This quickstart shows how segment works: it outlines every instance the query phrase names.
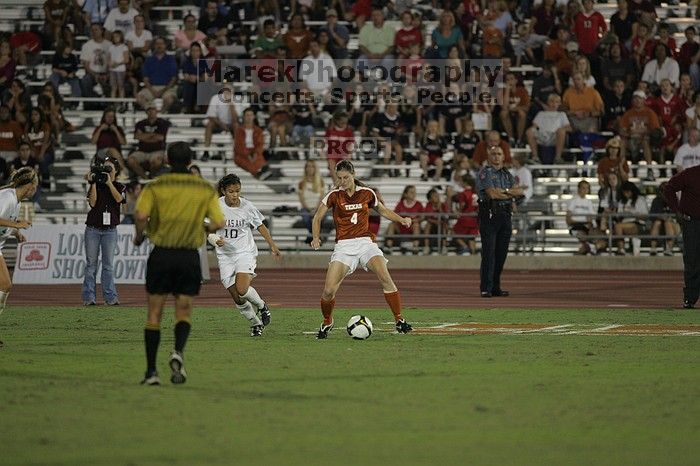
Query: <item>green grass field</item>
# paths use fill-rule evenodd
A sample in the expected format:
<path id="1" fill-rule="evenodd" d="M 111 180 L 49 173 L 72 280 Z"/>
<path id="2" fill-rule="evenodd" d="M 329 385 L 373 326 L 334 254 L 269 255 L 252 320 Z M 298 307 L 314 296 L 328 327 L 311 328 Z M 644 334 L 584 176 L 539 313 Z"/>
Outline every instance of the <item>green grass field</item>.
<path id="1" fill-rule="evenodd" d="M 367 341 L 351 341 L 343 326 L 353 311 L 336 311 L 336 328 L 325 342 L 303 332 L 316 330 L 320 318 L 317 310 L 273 310 L 273 322 L 261 339 L 250 339 L 245 320 L 233 310 L 197 309 L 186 354 L 189 379 L 183 387 L 170 385 L 166 358 L 172 346 L 172 312 L 167 313 L 159 357 L 162 387 L 139 387 L 144 367 L 142 335 L 145 311 L 131 308 L 23 308 L 11 306 L 0 319 L 0 337 L 6 344 L 0 351 L 0 465 L 58 464 L 75 465 L 351 464 L 632 465 L 698 464 L 700 453 L 700 336 L 572 335 L 551 334 L 403 335 L 391 334 L 387 309 L 362 312 L 375 322 L 375 334 Z M 593 327 L 627 323 L 677 325 L 700 324 L 698 311 L 407 310 L 406 317 L 419 328 L 447 322 L 570 324 Z"/>

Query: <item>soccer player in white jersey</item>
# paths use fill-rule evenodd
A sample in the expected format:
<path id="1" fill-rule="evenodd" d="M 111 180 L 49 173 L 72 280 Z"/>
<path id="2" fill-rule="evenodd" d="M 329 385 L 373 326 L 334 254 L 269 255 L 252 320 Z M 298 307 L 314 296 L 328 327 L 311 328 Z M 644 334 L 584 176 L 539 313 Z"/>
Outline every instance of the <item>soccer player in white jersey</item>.
<path id="1" fill-rule="evenodd" d="M 38 175 L 31 167 L 24 167 L 14 172 L 10 179 L 10 183 L 0 188 L 0 315 L 4 310 L 7 299 L 12 286 L 11 278 L 4 258 L 2 254 L 2 249 L 8 236 L 14 236 L 20 243 L 27 239 L 18 230 L 30 227 L 31 223 L 25 220 L 18 220 L 20 209 L 20 201 L 27 199 L 31 199 L 36 192 L 38 185 Z M 0 347 L 4 346 L 0 340 Z"/>
<path id="2" fill-rule="evenodd" d="M 268 244 L 274 257 L 279 258 L 281 254 L 268 229 L 263 223 L 264 217 L 252 203 L 241 196 L 241 181 L 236 174 L 228 174 L 218 182 L 218 191 L 222 196 L 218 199 L 225 217 L 225 226 L 214 234 L 209 235 L 208 240 L 216 249 L 222 283 L 229 292 L 241 314 L 248 319 L 251 325 L 251 337 L 261 336 L 263 328 L 270 323 L 271 314 L 268 307 L 257 292 L 251 285 L 257 263 L 258 250 L 253 237 L 253 229 L 258 230 Z"/>

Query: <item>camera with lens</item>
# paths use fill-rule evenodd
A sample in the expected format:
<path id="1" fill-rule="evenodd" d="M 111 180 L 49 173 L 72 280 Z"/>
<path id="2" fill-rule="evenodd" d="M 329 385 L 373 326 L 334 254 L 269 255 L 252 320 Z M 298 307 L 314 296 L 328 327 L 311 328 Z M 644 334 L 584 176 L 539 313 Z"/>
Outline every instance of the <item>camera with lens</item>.
<path id="1" fill-rule="evenodd" d="M 91 169 L 92 179 L 95 183 L 104 184 L 108 181 L 109 177 L 109 173 L 111 173 L 113 168 L 109 165 L 102 163 L 97 163 L 93 165 L 92 164 Z"/>

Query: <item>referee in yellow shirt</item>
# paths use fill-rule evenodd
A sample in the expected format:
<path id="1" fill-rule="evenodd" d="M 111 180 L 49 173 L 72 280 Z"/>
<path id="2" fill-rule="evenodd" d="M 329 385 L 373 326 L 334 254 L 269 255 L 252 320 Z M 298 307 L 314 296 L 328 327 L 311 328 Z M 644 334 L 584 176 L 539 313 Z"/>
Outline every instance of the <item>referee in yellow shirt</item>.
<path id="1" fill-rule="evenodd" d="M 191 174 L 188 170 L 193 154 L 187 143 L 179 142 L 168 146 L 167 157 L 173 172 L 161 176 L 145 186 L 137 201 L 134 214 L 136 230 L 134 245 L 141 245 L 147 235 L 154 246 L 147 263 L 146 286 L 148 297 L 148 315 L 144 334 L 147 364 L 147 369 L 142 384 L 159 386 L 160 382 L 156 368 L 156 359 L 160 338 L 160 326 L 165 300 L 169 294 L 175 295 L 175 349 L 170 357 L 171 383 L 180 384 L 186 381 L 183 352 L 191 327 L 190 321 L 194 296 L 199 294 L 202 276 L 198 251 L 205 238 L 205 230 L 213 233 L 224 226 L 224 218 L 215 189 L 205 180 Z M 204 218 L 209 217 L 209 222 L 205 227 Z"/>

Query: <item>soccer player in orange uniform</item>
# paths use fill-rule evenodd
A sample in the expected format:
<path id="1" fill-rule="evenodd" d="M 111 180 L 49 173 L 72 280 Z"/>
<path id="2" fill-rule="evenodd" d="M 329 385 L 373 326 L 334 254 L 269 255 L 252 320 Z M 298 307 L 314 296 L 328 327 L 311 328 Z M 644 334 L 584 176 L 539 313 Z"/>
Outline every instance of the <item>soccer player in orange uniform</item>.
<path id="1" fill-rule="evenodd" d="M 317 250 L 321 244 L 320 238 L 321 222 L 328 210 L 332 209 L 334 223 L 336 228 L 336 243 L 327 272 L 321 300 L 321 308 L 323 316 L 323 322 L 317 335 L 317 339 L 325 339 L 333 326 L 332 312 L 335 304 L 335 295 L 341 283 L 346 276 L 354 272 L 358 265 L 375 273 L 380 282 L 384 292 L 384 296 L 394 316 L 397 333 L 408 333 L 413 329 L 401 316 L 401 304 L 399 292 L 387 269 L 387 261 L 376 243 L 369 227 L 369 210 L 373 208 L 381 215 L 394 222 L 398 222 L 409 228 L 412 223 L 411 217 L 403 217 L 388 209 L 379 201 L 374 191 L 355 180 L 355 172 L 352 163 L 347 160 L 342 160 L 335 166 L 338 183 L 338 188 L 331 191 L 325 196 L 317 210 L 312 223 L 312 238 L 311 247 Z"/>

